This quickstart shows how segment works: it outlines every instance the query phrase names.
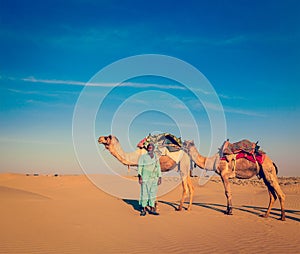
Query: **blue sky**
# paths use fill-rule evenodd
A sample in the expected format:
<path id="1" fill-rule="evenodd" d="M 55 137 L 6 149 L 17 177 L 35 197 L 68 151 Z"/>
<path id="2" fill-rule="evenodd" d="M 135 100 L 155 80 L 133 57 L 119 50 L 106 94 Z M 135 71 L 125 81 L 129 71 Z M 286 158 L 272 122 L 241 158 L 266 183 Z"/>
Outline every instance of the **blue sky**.
<path id="1" fill-rule="evenodd" d="M 116 1 L 2 1 L 0 6 L 0 136 L 1 172 L 82 173 L 74 152 L 72 137 L 72 121 L 76 103 L 86 84 L 100 70 L 120 59 L 141 54 L 162 54 L 183 60 L 201 71 L 215 89 L 224 109 L 226 121 L 226 136 L 233 142 L 245 138 L 260 142 L 261 146 L 279 166 L 281 175 L 299 175 L 297 157 L 300 123 L 299 83 L 300 79 L 300 29 L 299 4 L 297 0 L 277 1 Z M 209 140 L 211 136 L 208 116 L 193 94 L 178 88 L 179 84 L 174 81 L 156 77 L 140 77 L 128 81 L 124 86 L 113 89 L 103 102 L 102 108 L 95 120 L 95 136 L 108 135 L 114 115 L 119 117 L 114 132 L 124 144 L 130 142 L 125 148 L 132 149 L 136 143 L 150 132 L 165 131 L 180 135 L 180 128 L 187 128 L 183 139 L 200 138 L 198 142 L 199 150 L 204 154 L 209 153 Z M 162 110 L 148 110 L 152 102 L 164 108 L 169 107 L 171 113 L 182 119 L 187 115 L 181 109 L 185 106 L 192 112 L 199 129 L 194 131 L 189 124 L 177 126 L 172 117 Z M 129 116 L 137 107 L 147 109 L 131 120 L 127 126 L 118 112 L 123 106 Z M 113 79 L 97 87 L 96 96 L 114 83 Z M 99 151 L 106 159 L 111 160 L 100 147 Z"/>

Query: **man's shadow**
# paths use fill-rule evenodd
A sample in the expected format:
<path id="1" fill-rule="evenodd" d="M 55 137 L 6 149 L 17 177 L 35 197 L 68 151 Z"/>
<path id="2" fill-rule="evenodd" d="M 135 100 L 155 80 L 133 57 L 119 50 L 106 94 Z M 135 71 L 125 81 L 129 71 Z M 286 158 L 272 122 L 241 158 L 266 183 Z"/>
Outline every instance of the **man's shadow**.
<path id="1" fill-rule="evenodd" d="M 137 200 L 123 199 L 123 201 L 129 205 L 131 205 L 134 210 L 139 211 L 140 211 L 140 208 L 139 201 Z"/>

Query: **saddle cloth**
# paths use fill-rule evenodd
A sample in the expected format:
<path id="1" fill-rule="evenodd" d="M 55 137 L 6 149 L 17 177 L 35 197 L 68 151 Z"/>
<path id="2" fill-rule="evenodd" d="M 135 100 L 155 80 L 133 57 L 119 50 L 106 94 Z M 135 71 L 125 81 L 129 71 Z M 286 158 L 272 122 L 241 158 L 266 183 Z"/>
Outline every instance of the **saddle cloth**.
<path id="1" fill-rule="evenodd" d="M 262 164 L 265 158 L 265 154 L 264 153 L 256 154 L 255 157 L 251 154 L 243 152 L 239 152 L 238 154 L 237 152 L 235 159 L 237 160 L 243 158 L 248 160 L 254 163 L 257 161 L 260 165 Z M 221 160 L 225 160 L 229 161 L 231 157 L 231 155 L 226 155 L 222 157 Z"/>
<path id="2" fill-rule="evenodd" d="M 150 134 L 139 142 L 137 145 L 137 147 L 146 149 L 147 145 L 150 143 L 154 143 L 157 149 L 161 148 L 166 147 L 169 151 L 170 152 L 175 152 L 181 150 L 182 144 L 181 138 L 177 138 L 177 137 L 169 133 L 163 133 L 159 134 L 153 135 Z"/>
<path id="3" fill-rule="evenodd" d="M 224 142 L 222 149 L 222 152 L 223 156 L 220 160 L 227 160 L 228 162 L 229 155 L 236 154 L 235 158 L 236 160 L 242 158 L 244 158 L 255 163 L 256 161 L 260 164 L 262 164 L 264 160 L 265 156 L 265 153 L 261 150 L 259 150 L 260 146 L 257 145 L 258 142 L 255 143 L 245 139 L 238 142 L 232 143 L 231 144 L 228 140 Z"/>

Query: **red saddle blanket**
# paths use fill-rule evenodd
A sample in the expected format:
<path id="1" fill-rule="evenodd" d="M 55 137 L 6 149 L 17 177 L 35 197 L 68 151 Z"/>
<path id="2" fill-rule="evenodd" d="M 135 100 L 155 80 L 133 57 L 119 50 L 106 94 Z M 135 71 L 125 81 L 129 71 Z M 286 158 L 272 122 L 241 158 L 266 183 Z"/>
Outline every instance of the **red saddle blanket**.
<path id="1" fill-rule="evenodd" d="M 243 158 L 248 160 L 254 163 L 255 163 L 255 158 L 256 160 L 259 164 L 262 164 L 265 158 L 265 154 L 263 153 L 256 154 L 255 157 L 251 154 L 245 153 L 246 152 L 241 152 L 236 154 L 236 160 Z M 227 160 L 227 157 L 225 156 L 220 159 L 222 160 Z"/>

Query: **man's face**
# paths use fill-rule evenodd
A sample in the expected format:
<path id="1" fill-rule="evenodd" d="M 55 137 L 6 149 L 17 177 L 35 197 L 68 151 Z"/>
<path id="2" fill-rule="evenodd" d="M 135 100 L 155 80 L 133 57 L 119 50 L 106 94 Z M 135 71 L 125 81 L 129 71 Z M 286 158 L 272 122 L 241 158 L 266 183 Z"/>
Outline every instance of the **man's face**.
<path id="1" fill-rule="evenodd" d="M 150 152 L 154 150 L 154 146 L 153 145 L 149 145 L 147 148 L 148 152 Z"/>

